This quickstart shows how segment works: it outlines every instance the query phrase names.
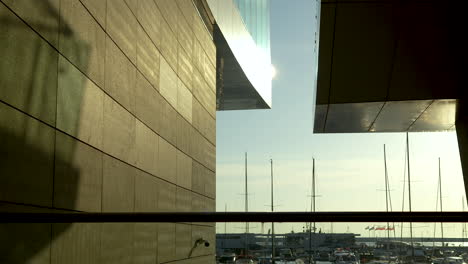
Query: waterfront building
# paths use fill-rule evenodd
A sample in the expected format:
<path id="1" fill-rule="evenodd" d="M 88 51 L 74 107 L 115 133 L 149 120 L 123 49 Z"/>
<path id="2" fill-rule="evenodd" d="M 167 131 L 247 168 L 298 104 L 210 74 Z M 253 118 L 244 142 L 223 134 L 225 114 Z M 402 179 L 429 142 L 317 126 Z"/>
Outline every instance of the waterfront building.
<path id="1" fill-rule="evenodd" d="M 271 75 L 263 67 L 270 69 L 269 40 L 269 1 L 258 1 L 259 5 L 251 6 L 245 1 L 163 0 L 0 0 L 0 210 L 19 212 L 184 212 L 215 210 L 215 186 L 216 110 L 271 108 Z M 0 224 L 0 263 L 161 263 L 183 261 L 194 263 L 214 263 L 215 228 L 213 223 L 113 223 L 78 223 L 74 224 Z M 193 248 L 200 237 L 211 242 L 211 246 Z"/>

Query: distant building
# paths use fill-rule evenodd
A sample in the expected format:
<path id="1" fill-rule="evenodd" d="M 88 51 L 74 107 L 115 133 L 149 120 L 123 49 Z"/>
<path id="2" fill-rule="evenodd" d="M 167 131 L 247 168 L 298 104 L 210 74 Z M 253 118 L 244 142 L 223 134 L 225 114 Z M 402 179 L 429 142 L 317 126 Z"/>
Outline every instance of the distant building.
<path id="1" fill-rule="evenodd" d="M 275 234 L 275 248 L 280 249 L 290 249 L 294 252 L 305 252 L 309 250 L 310 245 L 317 250 L 332 250 L 338 248 L 349 248 L 356 245 L 356 238 L 360 234 L 346 233 L 334 233 L 330 234 L 326 233 L 312 233 L 312 243 L 309 244 L 311 234 L 307 232 L 303 232 L 299 233 L 295 233 Z M 262 254 L 271 254 L 271 235 L 250 233 L 236 233 L 220 234 L 216 234 L 217 254 L 220 255 L 224 252 L 234 252 L 239 254 L 247 249 L 250 253 L 255 252 Z"/>

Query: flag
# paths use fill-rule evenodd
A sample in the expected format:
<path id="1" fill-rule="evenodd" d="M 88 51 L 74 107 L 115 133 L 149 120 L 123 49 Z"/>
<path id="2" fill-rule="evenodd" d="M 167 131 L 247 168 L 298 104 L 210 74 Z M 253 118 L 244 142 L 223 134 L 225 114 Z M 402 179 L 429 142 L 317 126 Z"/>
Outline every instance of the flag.
<path id="1" fill-rule="evenodd" d="M 379 227 L 375 228 L 375 230 L 386 230 L 386 228 L 384 227 Z"/>
<path id="2" fill-rule="evenodd" d="M 370 228 L 370 226 L 368 226 L 364 229 L 367 230 L 371 229 Z"/>
<path id="3" fill-rule="evenodd" d="M 370 230 L 374 230 L 376 228 L 373 226 L 368 229 Z"/>

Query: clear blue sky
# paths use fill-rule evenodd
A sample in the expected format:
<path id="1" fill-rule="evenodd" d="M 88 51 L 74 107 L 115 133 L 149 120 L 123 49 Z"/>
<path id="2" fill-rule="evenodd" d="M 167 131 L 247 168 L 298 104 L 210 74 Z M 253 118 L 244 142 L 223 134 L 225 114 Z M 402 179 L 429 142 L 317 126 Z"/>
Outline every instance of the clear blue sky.
<path id="1" fill-rule="evenodd" d="M 315 0 L 297 0 L 291 1 L 271 0 L 271 42 L 272 62 L 278 72 L 273 82 L 273 106 L 271 110 L 223 111 L 217 113 L 217 211 L 223 211 L 226 203 L 229 211 L 244 211 L 244 198 L 240 194 L 244 192 L 244 151 L 249 153 L 249 211 L 266 211 L 270 202 L 270 170 L 269 159 L 273 157 L 275 176 L 275 203 L 279 205 L 275 210 L 282 211 L 303 211 L 310 208 L 310 201 L 312 156 L 316 157 L 317 193 L 322 196 L 317 199 L 317 209 L 323 211 L 362 211 L 366 210 L 381 211 L 385 210 L 384 175 L 383 156 L 383 144 L 387 145 L 387 156 L 393 208 L 398 211 L 402 209 L 405 133 L 353 134 L 313 134 L 313 121 L 315 94 L 314 34 L 317 26 L 315 22 Z M 437 158 L 441 157 L 442 165 L 444 210 L 461 210 L 464 191 L 456 135 L 453 131 L 432 133 L 410 133 L 413 210 L 435 210 L 438 171 Z M 367 224 L 334 224 L 334 232 L 363 232 Z M 446 235 L 461 236 L 460 225 L 446 225 Z M 432 235 L 432 225 L 419 225 L 426 228 L 415 229 L 415 235 Z M 301 230 L 302 225 L 282 224 L 279 231 Z M 227 232 L 239 232 L 241 224 L 230 224 Z M 320 225 L 324 231 L 330 230 L 330 224 Z M 251 231 L 261 232 L 259 227 Z"/>

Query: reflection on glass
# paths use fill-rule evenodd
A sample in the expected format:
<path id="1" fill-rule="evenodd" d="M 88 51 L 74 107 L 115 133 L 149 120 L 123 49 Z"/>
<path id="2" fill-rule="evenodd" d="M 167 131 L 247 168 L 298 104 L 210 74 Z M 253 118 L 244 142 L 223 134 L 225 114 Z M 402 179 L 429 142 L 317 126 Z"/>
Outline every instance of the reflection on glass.
<path id="1" fill-rule="evenodd" d="M 468 242 L 466 238 L 466 223 L 412 223 L 350 223 L 316 223 L 316 228 L 310 223 L 275 223 L 275 235 L 272 243 L 271 223 L 250 223 L 250 233 L 246 233 L 241 223 L 219 223 L 217 227 L 216 242 L 217 263 L 282 263 L 347 264 L 403 264 L 407 263 L 446 264 L 464 264 L 468 259 Z M 272 260 L 272 250 L 273 246 L 275 253 Z"/>

